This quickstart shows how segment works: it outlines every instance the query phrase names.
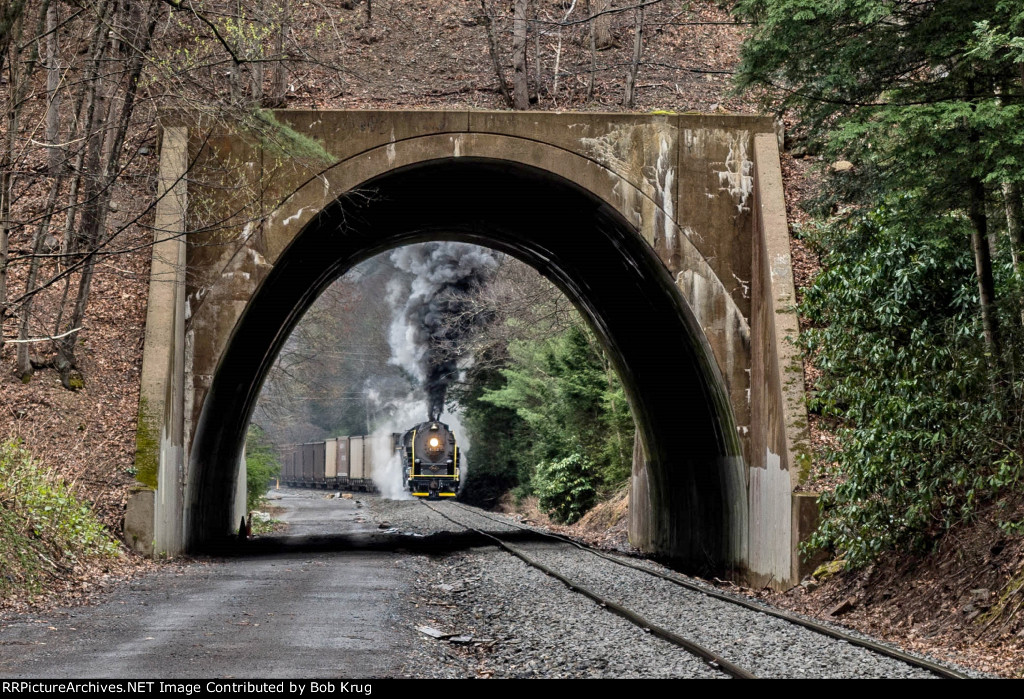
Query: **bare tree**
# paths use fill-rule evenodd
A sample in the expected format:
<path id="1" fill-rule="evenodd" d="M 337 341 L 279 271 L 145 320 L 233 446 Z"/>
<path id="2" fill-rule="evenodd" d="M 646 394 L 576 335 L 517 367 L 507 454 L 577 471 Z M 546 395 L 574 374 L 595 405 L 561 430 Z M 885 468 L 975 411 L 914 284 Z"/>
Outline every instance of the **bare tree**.
<path id="1" fill-rule="evenodd" d="M 513 35 L 513 83 L 514 107 L 518 110 L 527 110 L 529 106 L 529 96 L 527 58 L 528 0 L 514 0 Z"/>
<path id="2" fill-rule="evenodd" d="M 45 139 L 48 144 L 50 176 L 56 177 L 61 166 L 62 152 L 58 144 L 60 127 L 60 108 L 61 92 L 59 88 L 61 71 L 58 55 L 58 19 L 59 3 L 55 0 L 50 0 L 46 16 L 46 41 L 47 99 Z"/>
<path id="3" fill-rule="evenodd" d="M 499 44 L 494 29 L 494 19 L 487 7 L 486 0 L 480 0 L 482 13 L 482 20 L 485 26 L 488 39 L 490 55 L 498 83 L 498 87 L 508 107 L 513 107 L 514 103 L 508 87 L 506 83 L 503 70 Z"/>
<path id="4" fill-rule="evenodd" d="M 285 104 L 287 91 L 287 57 L 285 51 L 285 36 L 288 30 L 290 15 L 289 11 L 290 3 L 286 0 L 278 0 L 275 4 L 274 51 L 275 60 L 272 66 L 270 85 L 270 91 L 264 101 L 264 106 L 271 107 L 280 107 Z"/>
<path id="5" fill-rule="evenodd" d="M 259 139 L 274 146 L 289 143 L 280 137 L 281 127 L 259 113 L 262 104 L 282 104 L 287 87 L 288 9 L 283 0 L 262 0 L 255 10 L 232 0 L 199 5 L 176 0 L 43 0 L 37 3 L 15 2 L 0 6 L 0 66 L 6 81 L 1 94 L 4 125 L 0 139 L 0 346 L 14 343 L 18 376 L 28 381 L 39 367 L 56 368 L 66 388 L 82 386 L 76 351 L 86 320 L 98 268 L 122 250 L 129 253 L 151 243 L 139 238 L 153 202 L 145 202 L 113 224 L 114 193 L 136 187 L 145 180 L 125 180 L 126 173 L 148 176 L 140 162 L 157 101 L 178 110 L 194 110 L 205 122 L 260 132 Z M 233 75 L 231 95 L 221 94 L 219 78 Z M 170 12 L 181 13 L 179 22 L 159 22 Z M 270 63 L 269 92 L 265 92 L 264 63 Z M 217 227 L 225 222 L 205 221 L 204 226 Z M 154 44 L 157 27 L 165 34 Z M 138 105 L 146 105 L 142 117 L 137 117 Z M 35 79 L 42 68 L 46 81 Z"/>
<path id="6" fill-rule="evenodd" d="M 62 337 L 56 341 L 57 356 L 55 366 L 65 387 L 74 387 L 73 373 L 77 368 L 75 349 L 78 331 L 82 324 L 90 298 L 98 251 L 105 233 L 113 184 L 119 174 L 121 157 L 135 105 L 141 74 L 146 62 L 159 15 L 160 0 L 149 0 L 149 3 L 122 3 L 109 15 L 117 18 L 114 25 L 120 32 L 111 48 L 118 51 L 121 46 L 131 47 L 120 73 L 105 89 L 98 88 L 87 124 L 86 167 L 91 175 L 86 182 L 80 241 L 83 246 L 84 262 L 72 311 Z"/>
<path id="7" fill-rule="evenodd" d="M 586 98 L 588 102 L 593 99 L 597 67 L 597 50 L 596 27 L 596 22 L 592 21 L 590 24 L 589 38 L 590 58 L 590 68 L 587 85 Z M 590 5 L 588 0 L 588 13 L 590 10 Z"/>
<path id="8" fill-rule="evenodd" d="M 7 104 L 5 118 L 7 130 L 0 159 L 0 326 L 11 314 L 8 285 L 10 258 L 10 237 L 15 224 L 12 217 L 15 197 L 15 167 L 24 154 L 24 144 L 19 142 L 22 112 L 29 94 L 32 77 L 38 63 L 38 42 L 24 42 L 25 24 L 29 19 L 24 12 L 24 2 L 16 1 L 0 10 L 0 71 L 4 68 L 5 58 L 8 78 Z M 38 20 L 37 35 L 42 33 L 48 8 L 45 2 Z M 29 47 L 27 56 L 23 56 L 25 44 Z M 0 331 L 0 347 L 4 340 Z"/>
<path id="9" fill-rule="evenodd" d="M 626 77 L 624 103 L 627 107 L 632 108 L 635 106 L 636 96 L 636 82 L 639 69 L 642 52 L 642 41 L 644 17 L 644 5 L 639 3 L 634 10 L 634 14 L 635 20 L 633 50 L 631 65 Z"/>
<path id="10" fill-rule="evenodd" d="M 590 9 L 592 18 L 591 29 L 593 45 L 596 50 L 605 50 L 616 46 L 614 33 L 612 31 L 612 19 L 613 15 L 609 12 L 612 7 L 612 0 L 592 0 Z"/>

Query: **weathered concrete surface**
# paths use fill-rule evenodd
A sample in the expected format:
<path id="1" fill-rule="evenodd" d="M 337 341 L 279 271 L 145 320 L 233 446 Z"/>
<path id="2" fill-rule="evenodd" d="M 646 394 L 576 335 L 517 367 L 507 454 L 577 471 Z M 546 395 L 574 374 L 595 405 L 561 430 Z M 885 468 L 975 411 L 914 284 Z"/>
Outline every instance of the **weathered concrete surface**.
<path id="1" fill-rule="evenodd" d="M 793 520 L 792 529 L 794 550 L 814 532 L 820 521 L 818 494 L 814 492 L 801 491 L 793 493 Z M 829 559 L 829 554 L 827 550 L 819 550 L 808 556 L 798 553 L 793 563 L 795 567 L 793 580 L 801 580 L 813 573 L 816 568 Z"/>
<path id="2" fill-rule="evenodd" d="M 154 489 L 142 486 L 137 486 L 130 492 L 125 515 L 124 528 L 128 539 L 127 543 L 134 549 L 148 556 L 153 556 L 154 528 L 155 517 L 154 506 Z"/>
<path id="3" fill-rule="evenodd" d="M 141 385 L 136 451 L 137 487 L 128 500 L 125 525 L 126 537 L 133 548 L 148 555 L 174 554 L 183 551 L 187 449 L 191 434 L 190 412 L 193 400 L 193 341 L 196 333 L 185 331 L 193 323 L 188 281 L 205 268 L 189 257 L 186 231 L 192 247 L 202 250 L 217 246 L 197 245 L 199 237 L 208 244 L 210 236 L 195 236 L 197 215 L 230 223 L 231 217 L 223 208 L 233 203 L 216 199 L 202 200 L 188 193 L 189 163 L 189 131 L 184 126 L 167 126 L 163 131 L 157 198 L 154 217 L 154 240 Z M 244 474 L 241 489 L 234 491 L 232 513 L 245 512 Z M 228 167 L 206 168 L 205 173 L 223 173 L 225 178 L 238 164 L 231 161 Z M 201 338 L 216 337 L 216 333 L 199 332 Z M 230 334 L 230 326 L 222 331 Z"/>
<path id="4" fill-rule="evenodd" d="M 140 393 L 136 465 L 140 487 L 129 497 L 124 527 L 131 546 L 147 555 L 181 551 L 182 513 L 181 485 L 184 477 L 183 397 L 186 386 L 184 374 L 185 279 L 186 273 L 185 241 L 187 196 L 185 183 L 188 131 L 183 127 L 171 127 L 164 130 L 154 225 L 155 231 Z"/>
<path id="5" fill-rule="evenodd" d="M 782 413 L 801 389 L 777 377 L 778 363 L 792 360 L 793 351 L 774 346 L 778 317 L 767 324 L 757 296 L 769 292 L 773 310 L 781 309 L 778 294 L 788 261 L 771 266 L 771 283 L 764 283 L 765 245 L 777 244 L 778 212 L 770 213 L 772 235 L 754 236 L 756 208 L 782 201 L 773 123 L 767 118 L 738 116 L 477 112 L 276 111 L 276 119 L 290 129 L 263 135 L 260 142 L 193 128 L 190 155 L 197 165 L 190 177 L 188 228 L 206 231 L 190 235 L 187 256 L 186 330 L 180 337 L 185 361 L 181 437 L 171 441 L 183 451 L 186 470 L 182 528 L 166 539 L 195 536 L 196 522 L 207 515 L 195 459 L 212 457 L 191 452 L 199 428 L 211 421 L 209 394 L 254 295 L 281 265 L 306 264 L 293 256 L 303 233 L 325 225 L 322 219 L 350 191 L 378 197 L 391 174 L 436 163 L 438 176 L 458 175 L 457 163 L 497 163 L 512 173 L 540 172 L 611 208 L 620 225 L 646 242 L 677 287 L 689 341 L 704 389 L 680 399 L 678 420 L 685 425 L 694 400 L 715 416 L 716 444 L 711 477 L 699 476 L 690 495 L 668 493 L 675 481 L 664 444 L 675 435 L 646 435 L 637 446 L 634 473 L 632 537 L 641 547 L 671 555 L 684 538 L 679 510 L 715 512 L 726 543 L 709 543 L 708 565 L 735 568 L 771 578 L 777 585 L 792 578 L 792 532 L 792 482 L 771 474 L 792 473 L 792 429 L 800 427 Z M 288 300 L 295 307 L 280 316 L 281 332 L 286 332 L 331 276 L 344 271 L 339 263 L 308 279 L 308 293 Z M 246 385 L 227 386 L 242 407 L 256 401 L 261 374 Z M 400 238 L 374 240 L 369 231 L 351 258 L 382 251 Z M 496 204 L 490 225 L 503 226 L 501 210 L 531 205 L 524 201 L 502 204 L 498 193 L 486 193 Z M 554 240 L 530 242 L 506 242 L 527 261 L 536 246 L 558 245 Z M 286 157 L 274 141 L 306 144 L 305 157 Z M 758 188 L 772 167 L 778 189 L 761 197 Z M 268 363 L 274 341 L 250 351 L 261 353 L 253 367 Z M 588 304 L 586 285 L 570 279 L 563 283 L 580 289 L 578 303 Z M 603 309 L 591 308 L 589 314 L 601 335 Z M 147 361 L 147 370 L 168 373 L 167 365 Z M 761 315 L 758 340 L 750 324 Z M 633 389 L 634 411 L 644 401 Z M 583 244 L 578 255 L 594 254 Z M 755 144 L 766 153 L 756 159 Z M 154 413 L 166 420 L 166 407 Z"/>
<path id="6" fill-rule="evenodd" d="M 796 546 L 810 531 L 800 529 L 801 523 L 808 524 L 793 508 L 793 495 L 810 465 L 807 416 L 805 404 L 802 359 L 796 343 L 799 331 L 779 155 L 775 138 L 760 133 L 755 139 L 755 206 L 752 242 L 753 276 L 751 391 L 751 448 L 749 496 L 750 508 L 750 570 L 757 583 L 798 580 L 801 571 Z"/>

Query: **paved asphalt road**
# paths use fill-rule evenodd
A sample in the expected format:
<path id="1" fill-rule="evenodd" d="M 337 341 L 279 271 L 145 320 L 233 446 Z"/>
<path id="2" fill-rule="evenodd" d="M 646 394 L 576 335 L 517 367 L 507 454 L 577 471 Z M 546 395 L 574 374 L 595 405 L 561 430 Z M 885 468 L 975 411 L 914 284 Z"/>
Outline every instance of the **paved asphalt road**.
<path id="1" fill-rule="evenodd" d="M 184 568 L 172 567 L 124 586 L 97 605 L 0 619 L 0 677 L 74 678 L 279 678 L 322 677 L 355 678 L 400 676 L 411 645 L 417 643 L 416 632 L 402 616 L 401 592 L 410 586 L 411 567 L 397 564 L 401 554 L 364 550 L 312 552 L 308 549 L 256 556 L 197 562 Z M 276 491 L 291 536 L 320 535 L 364 536 L 377 531 L 355 499 L 326 499 L 324 492 Z"/>

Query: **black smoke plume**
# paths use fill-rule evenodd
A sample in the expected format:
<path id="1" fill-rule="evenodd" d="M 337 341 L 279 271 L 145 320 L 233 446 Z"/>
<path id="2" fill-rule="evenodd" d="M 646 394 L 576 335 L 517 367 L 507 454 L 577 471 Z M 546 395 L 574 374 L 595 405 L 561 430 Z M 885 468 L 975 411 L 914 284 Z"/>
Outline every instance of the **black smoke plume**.
<path id="1" fill-rule="evenodd" d="M 396 268 L 411 275 L 407 283 L 396 283 L 389 289 L 388 300 L 394 312 L 389 338 L 392 353 L 391 362 L 402 367 L 421 380 L 427 395 L 428 419 L 438 419 L 443 411 L 449 384 L 457 375 L 461 343 L 475 324 L 469 300 L 473 292 L 492 277 L 500 263 L 500 253 L 470 244 L 450 242 L 434 242 L 398 248 L 390 256 Z"/>

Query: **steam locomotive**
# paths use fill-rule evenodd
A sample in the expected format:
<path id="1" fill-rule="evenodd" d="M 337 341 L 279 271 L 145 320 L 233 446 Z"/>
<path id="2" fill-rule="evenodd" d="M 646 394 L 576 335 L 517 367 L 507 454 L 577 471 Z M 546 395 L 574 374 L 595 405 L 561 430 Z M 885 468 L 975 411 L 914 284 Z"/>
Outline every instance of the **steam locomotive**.
<path id="1" fill-rule="evenodd" d="M 341 436 L 320 442 L 284 446 L 281 450 L 282 462 L 281 483 L 288 486 L 375 492 L 374 474 L 384 471 L 386 464 L 375 462 L 381 459 L 381 453 L 398 453 L 401 457 L 403 484 L 414 496 L 432 499 L 457 496 L 460 485 L 460 455 L 455 437 L 448 425 L 437 420 L 417 424 L 404 433 L 391 433 L 389 447 L 373 449 L 373 441 L 384 436 L 361 435 Z"/>
<path id="2" fill-rule="evenodd" d="M 460 483 L 459 454 L 457 442 L 448 425 L 437 420 L 432 420 L 415 426 L 402 435 L 400 441 L 403 469 L 403 478 L 407 488 L 414 496 L 432 499 L 457 496 Z"/>

